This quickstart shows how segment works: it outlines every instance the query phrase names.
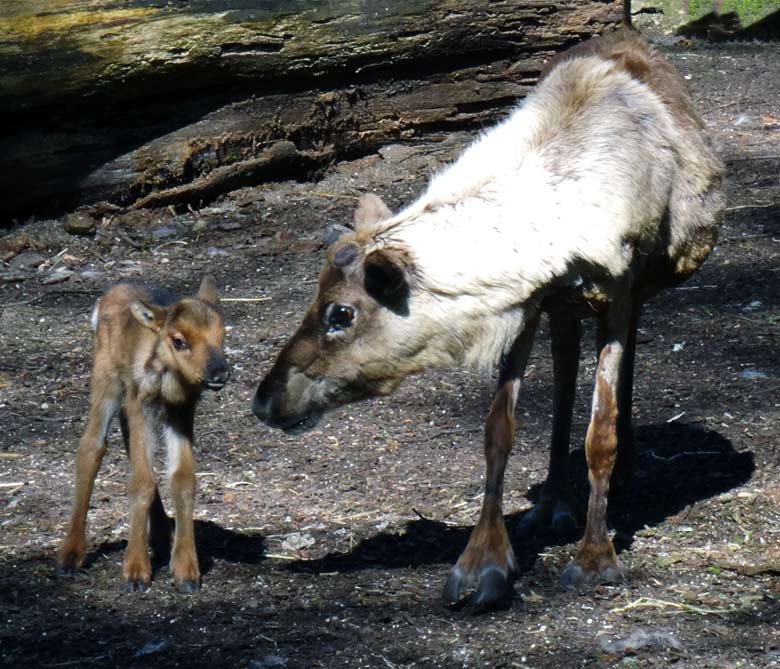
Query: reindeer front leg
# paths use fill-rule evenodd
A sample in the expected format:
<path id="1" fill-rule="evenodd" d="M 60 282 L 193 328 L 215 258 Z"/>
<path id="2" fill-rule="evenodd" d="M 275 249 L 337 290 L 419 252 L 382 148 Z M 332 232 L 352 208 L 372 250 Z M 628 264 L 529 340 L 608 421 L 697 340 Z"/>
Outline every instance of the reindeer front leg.
<path id="1" fill-rule="evenodd" d="M 506 595 L 510 573 L 516 572 L 516 563 L 503 518 L 502 503 L 504 474 L 514 438 L 514 410 L 538 322 L 538 316 L 533 316 L 515 342 L 502 368 L 497 389 L 486 424 L 485 439 L 486 472 L 485 477 L 485 490 L 481 515 L 472 533 L 467 546 L 449 575 L 443 589 L 443 599 L 446 604 L 453 605 L 459 602 L 464 591 L 469 588 L 477 588 L 472 601 L 477 606 L 496 605 Z"/>
<path id="2" fill-rule="evenodd" d="M 201 586 L 201 580 L 194 538 L 194 526 L 193 515 L 196 486 L 195 465 L 192 444 L 194 408 L 187 415 L 167 424 L 163 432 L 168 454 L 168 470 L 175 513 L 175 530 L 173 550 L 171 555 L 170 568 L 176 583 L 180 590 L 190 593 L 199 590 Z"/>
<path id="3" fill-rule="evenodd" d="M 610 481 L 618 450 L 618 432 L 621 425 L 620 412 L 628 410 L 621 398 L 626 396 L 620 385 L 628 379 L 623 367 L 626 350 L 632 347 L 633 330 L 636 326 L 637 309 L 630 297 L 623 301 L 613 302 L 600 325 L 600 334 L 603 339 L 597 367 L 591 419 L 586 438 L 586 458 L 589 472 L 590 492 L 585 533 L 579 545 L 575 559 L 561 573 L 561 581 L 568 586 L 596 579 L 614 581 L 622 578 L 622 571 L 607 532 L 607 503 Z"/>
<path id="4" fill-rule="evenodd" d="M 128 487 L 128 494 L 130 506 L 130 533 L 123 568 L 123 573 L 127 591 L 146 591 L 150 587 L 152 571 L 148 548 L 148 528 L 150 507 L 154 501 L 157 489 L 151 460 L 155 449 L 155 429 L 156 421 L 151 409 L 145 407 L 137 397 L 127 399 L 125 407 L 129 432 L 129 452 L 131 468 L 131 475 Z"/>

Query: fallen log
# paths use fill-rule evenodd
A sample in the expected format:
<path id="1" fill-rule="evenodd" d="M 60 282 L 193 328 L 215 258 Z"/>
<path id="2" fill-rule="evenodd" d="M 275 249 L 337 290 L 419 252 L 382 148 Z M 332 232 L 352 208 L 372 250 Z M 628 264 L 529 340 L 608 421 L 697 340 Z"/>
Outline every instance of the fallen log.
<path id="1" fill-rule="evenodd" d="M 390 141 L 409 141 L 451 129 L 473 128 L 493 122 L 535 82 L 542 64 L 550 55 L 621 20 L 620 2 L 504 0 L 396 0 L 391 3 L 313 0 L 205 0 L 157 5 L 145 0 L 81 0 L 51 3 L 43 0 L 9 0 L 0 13 L 0 120 L 7 131 L 0 139 L 0 220 L 52 213 L 103 199 L 122 206 L 199 205 L 234 187 L 276 178 L 305 178 L 342 157 L 365 154 Z"/>

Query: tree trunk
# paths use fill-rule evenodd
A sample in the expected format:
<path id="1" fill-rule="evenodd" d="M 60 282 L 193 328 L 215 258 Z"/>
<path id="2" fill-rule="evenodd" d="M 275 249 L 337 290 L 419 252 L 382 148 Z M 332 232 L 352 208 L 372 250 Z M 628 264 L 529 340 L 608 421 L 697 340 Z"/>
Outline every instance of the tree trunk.
<path id="1" fill-rule="evenodd" d="M 5 0 L 0 13 L 0 119 L 8 132 L 0 142 L 0 217 L 50 213 L 82 203 L 108 200 L 126 207 L 205 202 L 230 189 L 268 179 L 305 176 L 342 157 L 360 155 L 390 141 L 408 141 L 450 129 L 474 127 L 493 122 L 536 81 L 542 62 L 550 55 L 617 22 L 622 16 L 620 2 L 507 0 L 340 0 L 195 0 L 157 5 L 146 0 Z"/>

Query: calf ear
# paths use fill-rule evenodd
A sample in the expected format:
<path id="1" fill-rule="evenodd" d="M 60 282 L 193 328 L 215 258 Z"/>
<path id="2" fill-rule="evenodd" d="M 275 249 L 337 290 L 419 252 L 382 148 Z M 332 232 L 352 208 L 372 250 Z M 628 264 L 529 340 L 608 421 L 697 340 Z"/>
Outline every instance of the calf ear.
<path id="1" fill-rule="evenodd" d="M 214 276 L 209 274 L 204 276 L 201 282 L 197 295 L 198 299 L 202 300 L 212 305 L 217 305 L 218 301 L 218 297 L 216 280 Z"/>
<path id="2" fill-rule="evenodd" d="M 354 228 L 356 232 L 370 229 L 377 223 L 391 217 L 392 212 L 378 195 L 368 193 L 361 196 L 358 201 L 358 205 L 354 214 Z"/>
<path id="3" fill-rule="evenodd" d="M 140 301 L 133 301 L 130 306 L 131 313 L 134 317 L 141 325 L 154 331 L 159 332 L 165 321 L 167 314 L 167 309 L 157 305 L 153 305 Z"/>
<path id="4" fill-rule="evenodd" d="M 400 315 L 405 316 L 409 314 L 409 305 L 410 288 L 406 273 L 406 265 L 401 258 L 385 250 L 377 250 L 369 254 L 364 261 L 364 285 L 367 293 L 381 305 Z"/>

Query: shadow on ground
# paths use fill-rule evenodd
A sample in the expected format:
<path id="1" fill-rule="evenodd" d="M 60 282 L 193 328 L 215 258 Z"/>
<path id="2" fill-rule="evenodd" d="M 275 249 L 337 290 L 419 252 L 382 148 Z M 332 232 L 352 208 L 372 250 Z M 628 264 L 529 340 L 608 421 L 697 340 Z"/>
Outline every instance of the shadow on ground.
<path id="1" fill-rule="evenodd" d="M 637 429 L 637 460 L 634 485 L 625 495 L 610 500 L 610 526 L 617 530 L 616 547 L 619 552 L 631 546 L 635 533 L 646 526 L 655 526 L 682 512 L 687 513 L 698 502 L 733 489 L 749 480 L 754 470 L 754 458 L 751 452 L 737 452 L 731 443 L 716 432 L 685 424 L 660 424 Z M 403 534 L 380 533 L 360 543 L 349 553 L 331 553 L 320 559 L 291 563 L 290 570 L 313 573 L 346 572 L 377 568 L 413 568 L 435 563 L 453 563 L 465 547 L 472 527 L 454 527 L 443 523 L 422 518 L 408 523 Z M 524 570 L 534 563 L 544 548 L 569 542 L 571 538 L 546 533 L 521 543 L 514 538 L 513 545 L 519 567 Z M 572 485 L 584 506 L 587 502 L 587 475 L 583 449 L 572 452 Z M 511 536 L 526 512 L 507 514 L 506 521 Z M 541 483 L 529 489 L 528 498 L 535 501 L 541 492 Z"/>
<path id="2" fill-rule="evenodd" d="M 212 568 L 215 560 L 222 560 L 232 563 L 257 564 L 265 559 L 265 539 L 262 535 L 245 533 L 223 528 L 214 522 L 195 520 L 196 548 L 198 555 L 201 572 L 204 576 Z M 103 542 L 88 553 L 84 561 L 83 570 L 88 570 L 101 559 L 116 553 L 124 551 L 127 545 L 127 540 Z M 167 564 L 169 554 L 155 561 L 154 574 Z"/>

